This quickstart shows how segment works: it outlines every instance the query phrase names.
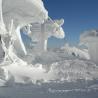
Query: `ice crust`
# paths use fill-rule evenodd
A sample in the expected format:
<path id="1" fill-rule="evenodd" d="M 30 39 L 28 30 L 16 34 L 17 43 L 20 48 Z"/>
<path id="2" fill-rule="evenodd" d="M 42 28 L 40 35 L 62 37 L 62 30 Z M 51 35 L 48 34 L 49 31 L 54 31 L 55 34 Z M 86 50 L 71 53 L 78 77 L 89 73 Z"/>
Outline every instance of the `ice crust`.
<path id="1" fill-rule="evenodd" d="M 98 51 L 97 53 L 98 45 L 98 31 L 96 30 L 90 30 L 92 31 L 87 31 L 81 34 L 80 38 L 80 42 L 87 46 L 88 47 L 88 51 L 90 55 L 90 59 L 98 65 Z"/>
<path id="2" fill-rule="evenodd" d="M 16 83 L 29 84 L 44 83 L 54 81 L 75 81 L 79 79 L 89 80 L 98 79 L 98 68 L 95 63 L 89 60 L 89 55 L 87 51 L 82 50 L 75 47 L 70 47 L 67 45 L 61 49 L 57 50 L 59 51 L 53 50 L 55 51 L 51 50 L 52 51 L 47 50 L 47 42 L 49 37 L 53 36 L 57 38 L 64 38 L 65 36 L 64 30 L 63 30 L 62 26 L 64 22 L 64 20 L 63 19 L 59 20 L 54 20 L 54 21 L 49 18 L 47 10 L 44 7 L 42 0 L 0 0 L 0 33 L 1 37 L 0 44 L 0 52 L 1 56 L 0 63 L 0 86 L 4 86 L 13 85 Z M 24 43 L 21 36 L 21 30 L 24 31 L 31 40 L 36 42 L 35 46 L 28 48 Z M 94 59 L 94 54 L 90 54 Z M 90 51 L 94 50 L 93 49 L 92 47 Z M 94 39 L 94 43 L 96 42 Z"/>

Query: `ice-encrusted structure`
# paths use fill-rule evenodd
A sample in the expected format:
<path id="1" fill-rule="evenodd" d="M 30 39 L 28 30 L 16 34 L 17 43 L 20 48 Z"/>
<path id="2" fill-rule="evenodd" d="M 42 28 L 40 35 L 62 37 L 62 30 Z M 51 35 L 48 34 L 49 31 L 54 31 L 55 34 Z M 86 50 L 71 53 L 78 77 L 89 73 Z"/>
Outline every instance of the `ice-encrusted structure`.
<path id="1" fill-rule="evenodd" d="M 41 31 L 39 32 L 35 32 L 34 31 L 34 24 L 32 24 L 31 32 L 32 32 L 31 34 L 29 34 L 32 38 L 33 40 L 35 35 L 35 39 L 36 37 L 38 39 L 38 43 L 36 49 L 47 51 L 47 46 L 48 38 L 52 36 L 56 37 L 57 38 L 64 38 L 65 36 L 65 34 L 61 26 L 62 26 L 63 22 L 64 24 L 63 20 L 60 20 L 54 21 L 50 19 L 49 19 L 45 21 L 44 24 L 41 25 Z M 33 37 L 33 35 L 33 31 L 34 33 L 35 33 Z M 37 35 L 41 36 L 39 37 L 39 39 Z"/>
<path id="2" fill-rule="evenodd" d="M 87 31 L 81 34 L 80 38 L 80 42 L 83 44 L 85 44 L 88 48 L 88 49 L 90 56 L 91 60 L 94 61 L 98 66 L 98 51 L 97 53 L 98 45 L 98 31 L 96 30 L 90 30 L 92 31 Z"/>
<path id="3" fill-rule="evenodd" d="M 54 22 L 54 21 L 48 19 L 48 13 L 46 9 L 45 10 L 44 5 L 42 1 L 42 0 L 7 0 L 0 0 L 0 28 L 1 40 L 0 38 L 1 44 L 2 49 L 3 47 L 4 53 L 3 55 L 4 59 L 0 65 L 2 71 L 0 75 L 2 76 L 4 75 L 8 77 L 10 76 L 8 75 L 13 73 L 9 73 L 10 69 L 9 71 L 6 67 L 3 66 L 13 66 L 15 69 L 15 66 L 27 66 L 28 61 L 25 57 L 26 55 L 28 55 L 26 48 L 23 42 L 21 34 L 21 30 L 25 27 L 27 27 L 27 35 L 33 39 L 34 41 L 33 36 L 36 36 L 34 37 L 39 41 L 36 48 L 35 46 L 35 50 L 39 49 L 38 50 L 40 51 L 36 51 L 40 53 L 42 49 L 43 50 L 47 50 L 47 39 L 51 36 L 55 36 L 58 38 L 64 38 L 64 32 L 62 28 L 61 27 L 63 23 L 63 20 L 58 21 L 58 20 Z M 35 32 L 34 31 L 32 28 L 36 28 L 34 26 L 36 23 L 39 24 L 41 29 L 40 32 Z M 36 71 L 41 73 L 38 74 L 44 74 L 43 70 L 44 69 L 40 67 L 41 65 L 38 67 L 32 68 Z M 0 78 L 2 82 L 1 81 L 1 86 L 5 84 L 5 81 L 10 80 L 7 78 L 2 79 Z M 26 59 L 25 60 L 21 58 L 21 57 L 17 55 L 20 54 Z M 28 29 L 31 29 L 32 33 L 30 33 L 28 33 L 29 31 Z M 40 36 L 38 38 L 35 33 L 36 33 Z M 28 64 L 33 66 L 31 62 Z M 29 27 L 32 23 L 32 27 Z M 9 72 L 5 74 L 5 72 Z M 30 57 L 33 58 L 33 57 L 34 56 Z M 26 76 L 25 76 L 23 77 L 28 77 Z M 32 34 L 34 32 L 34 35 L 33 34 Z M 42 76 L 43 78 L 43 75 Z M 50 76 L 51 78 L 51 75 Z"/>
<path id="4" fill-rule="evenodd" d="M 18 48 L 18 52 L 23 53 L 24 53 L 25 56 L 27 54 L 24 44 L 22 40 L 20 29 L 30 23 L 36 23 L 34 22 L 43 23 L 48 17 L 48 13 L 46 9 L 45 9 L 42 1 L 40 0 L 39 1 L 33 0 L 6 0 L 8 1 L 4 0 L 0 0 L 0 30 L 2 47 L 5 53 L 4 60 L 0 65 L 3 66 L 5 66 L 15 62 L 17 62 L 17 64 L 22 64 L 26 63 L 19 58 L 18 57 L 16 53 Z M 17 49 L 15 49 L 16 47 Z"/>
<path id="5" fill-rule="evenodd" d="M 48 37 L 49 39 L 52 35 L 53 36 L 57 38 L 62 39 L 65 37 L 64 29 L 63 31 L 62 25 L 64 24 L 64 20 L 63 19 L 59 20 L 54 20 L 54 21 L 50 18 L 49 18 L 42 24 L 36 23 L 32 23 L 32 24 L 28 26 L 23 28 L 23 32 L 27 32 L 27 34 L 32 40 L 32 41 L 37 43 L 35 46 L 35 50 L 37 51 L 41 51 L 39 52 L 43 51 L 47 51 L 47 47 Z"/>
<path id="6" fill-rule="evenodd" d="M 14 83 L 28 83 L 28 84 L 40 82 L 61 81 L 65 80 L 70 81 L 76 80 L 79 79 L 83 79 L 87 80 L 98 79 L 98 68 L 95 64 L 88 60 L 82 60 L 82 59 L 66 57 L 66 53 L 60 53 L 61 52 L 63 51 L 59 50 L 59 53 L 56 51 L 47 51 L 47 42 L 49 37 L 53 36 L 57 38 L 64 38 L 65 34 L 62 27 L 64 21 L 63 19 L 59 20 L 54 20 L 54 21 L 49 18 L 47 10 L 44 7 L 42 0 L 0 0 L 0 33 L 1 37 L 0 44 L 1 42 L 1 47 L 4 51 L 4 54 L 2 55 L 4 58 L 0 64 L 0 86 L 11 85 L 9 84 L 14 85 Z M 25 46 L 21 35 L 21 31 L 25 31 L 22 33 L 25 33 L 31 40 L 36 42 L 36 45 L 32 48 L 34 49 L 29 49 L 29 53 L 27 50 L 27 47 Z M 71 54 L 74 50 L 76 55 L 78 52 L 76 48 L 70 49 L 72 48 L 68 47 L 67 48 Z M 85 54 L 82 56 L 86 57 L 87 56 L 84 51 L 79 51 L 80 54 Z"/>
<path id="7" fill-rule="evenodd" d="M 45 9 L 42 1 L 31 0 L 27 1 L 29 0 L 20 0 L 22 1 L 18 0 L 16 1 L 14 0 L 3 0 L 2 3 L 2 14 L 4 23 L 7 30 L 8 33 L 9 31 L 9 34 L 8 35 L 12 37 L 13 40 L 15 40 L 14 43 L 16 44 L 13 44 L 16 49 L 20 48 L 20 54 L 23 51 L 26 55 L 26 50 L 21 38 L 20 31 L 20 29 L 30 23 L 36 23 L 34 22 L 43 23 L 48 17 L 48 13 L 46 9 Z M 12 6 L 11 4 L 12 2 Z"/>

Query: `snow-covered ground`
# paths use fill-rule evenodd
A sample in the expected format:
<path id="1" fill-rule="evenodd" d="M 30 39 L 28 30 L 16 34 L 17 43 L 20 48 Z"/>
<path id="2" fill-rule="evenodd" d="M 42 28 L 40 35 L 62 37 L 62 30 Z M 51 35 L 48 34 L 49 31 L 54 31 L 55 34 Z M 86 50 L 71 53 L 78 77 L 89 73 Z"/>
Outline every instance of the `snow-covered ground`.
<path id="1" fill-rule="evenodd" d="M 66 44 L 60 49 L 65 50 L 63 51 L 67 53 L 65 54 L 72 55 L 78 58 L 83 59 L 89 60 L 90 58 L 90 56 L 88 52 L 88 49 L 80 49 L 74 46 L 72 47 L 68 45 L 70 44 Z"/>
<path id="2" fill-rule="evenodd" d="M 80 98 L 92 98 L 93 95 L 95 97 L 93 98 L 97 98 L 98 84 L 98 68 L 94 62 L 90 61 L 87 57 L 89 57 L 88 52 L 87 50 L 81 50 L 75 47 L 76 48 L 71 47 L 67 47 L 66 46 L 67 50 L 65 48 L 61 49 L 58 49 L 50 50 L 46 52 L 44 52 L 33 57 L 36 57 L 32 59 L 31 58 L 32 64 L 24 62 L 17 61 L 13 63 L 12 64 L 7 62 L 6 66 L 2 66 L 0 70 L 0 98 L 32 98 L 32 96 L 35 96 L 36 98 L 49 96 L 47 97 L 52 98 L 56 97 L 56 98 L 60 97 L 60 95 L 64 98 L 68 95 L 66 94 L 70 94 L 70 96 L 66 98 L 75 98 L 75 97 L 80 95 L 81 93 L 85 96 Z M 92 91 L 92 95 L 91 93 Z"/>
<path id="3" fill-rule="evenodd" d="M 58 52 L 49 51 L 51 52 L 47 52 L 40 54 L 41 55 L 35 57 L 35 59 L 33 59 L 32 64 L 16 62 L 8 65 L 6 66 L 2 66 L 3 69 L 8 71 L 11 79 L 13 76 L 13 82 L 18 83 L 24 83 L 26 84 L 31 83 L 35 83 L 37 81 L 46 82 L 50 82 L 51 80 L 56 81 L 56 80 L 63 81 L 75 81 L 79 79 L 83 79 L 88 80 L 98 79 L 98 67 L 91 61 L 86 59 L 82 59 L 74 57 L 73 56 L 73 55 L 66 56 L 66 53 L 62 55 L 62 53 L 60 56 L 60 50 L 58 54 Z M 64 56 L 65 54 L 65 58 Z"/>
<path id="4" fill-rule="evenodd" d="M 67 44 L 63 47 L 59 49 L 55 49 L 53 50 L 51 49 L 47 51 L 47 41 L 45 41 L 49 38 L 47 37 L 54 36 L 58 38 L 62 38 L 66 35 L 61 27 L 64 22 L 63 20 L 61 21 L 53 21 L 48 17 L 48 13 L 47 11 L 44 7 L 42 0 L 37 1 L 35 0 L 15 0 L 17 1 L 9 0 L 1 0 L 0 3 L 0 8 L 1 6 L 0 13 L 1 14 L 0 21 L 0 30 L 2 37 L 2 41 L 0 38 L 0 93 L 0 98 L 33 98 L 31 97 L 40 98 L 48 98 L 46 97 L 53 98 L 64 97 L 71 98 L 93 98 L 98 98 L 98 93 L 97 95 L 98 87 L 98 67 L 94 62 L 89 59 L 91 59 L 90 57 L 87 49 L 80 49 L 76 47 L 71 47 Z M 38 39 L 36 35 L 37 40 L 39 40 L 40 45 L 38 44 L 39 47 L 31 48 L 31 50 L 27 48 L 22 40 L 22 38 L 20 32 L 21 28 L 25 26 L 30 25 L 30 23 L 34 23 L 34 24 L 38 23 L 43 25 L 40 25 L 43 29 L 40 30 Z M 51 24 L 47 25 L 47 29 L 43 28 L 45 24 L 43 22 L 50 19 L 51 20 Z M 46 30 L 48 30 L 49 28 L 49 33 L 46 38 L 45 36 Z M 27 36 L 29 37 L 34 37 L 31 33 L 32 36 Z M 35 29 L 34 25 L 32 25 L 34 27 L 34 31 Z M 30 34 L 31 32 L 27 32 Z M 45 49 L 42 48 L 45 47 Z M 12 5 L 10 4 L 13 3 Z M 25 50 L 27 49 L 28 51 Z"/>
<path id="5" fill-rule="evenodd" d="M 81 81 L 73 82 L 69 82 L 71 83 L 67 82 L 63 83 L 64 82 L 58 83 L 45 83 L 41 85 L 30 85 L 30 84 L 28 85 L 16 84 L 13 86 L 4 87 L 0 87 L 0 98 L 30 98 L 34 97 L 35 98 L 98 98 L 98 81 L 86 82 L 82 80 Z"/>

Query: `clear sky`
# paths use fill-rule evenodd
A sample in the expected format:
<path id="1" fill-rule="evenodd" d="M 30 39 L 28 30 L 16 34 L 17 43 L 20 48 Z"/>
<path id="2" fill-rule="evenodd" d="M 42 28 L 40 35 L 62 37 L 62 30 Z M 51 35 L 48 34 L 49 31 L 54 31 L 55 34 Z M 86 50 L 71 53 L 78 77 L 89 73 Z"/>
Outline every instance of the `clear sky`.
<path id="1" fill-rule="evenodd" d="M 65 22 L 64 26 L 63 27 L 65 32 L 66 38 L 62 40 L 58 40 L 55 38 L 51 38 L 49 41 L 48 45 L 52 47 L 54 47 L 52 46 L 58 47 L 62 45 L 66 42 L 70 43 L 72 45 L 76 45 L 79 41 L 79 39 L 80 33 L 84 32 L 86 30 L 98 29 L 98 0 L 43 0 L 44 2 L 45 7 L 48 11 L 49 12 L 49 16 L 53 19 L 57 19 L 64 18 Z"/>

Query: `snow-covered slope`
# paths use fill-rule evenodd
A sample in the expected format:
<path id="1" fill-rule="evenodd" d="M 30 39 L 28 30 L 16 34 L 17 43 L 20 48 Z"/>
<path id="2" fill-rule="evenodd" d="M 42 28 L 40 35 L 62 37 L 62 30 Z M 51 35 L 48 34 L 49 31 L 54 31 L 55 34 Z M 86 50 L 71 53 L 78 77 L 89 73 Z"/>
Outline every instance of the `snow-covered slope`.
<path id="1" fill-rule="evenodd" d="M 18 58 L 15 62 L 11 63 L 7 63 L 7 65 L 5 66 L 0 67 L 7 71 L 6 72 L 10 73 L 11 74 L 6 74 L 7 78 L 8 77 L 10 78 L 5 79 L 5 76 L 4 79 L 0 78 L 1 80 L 1 86 L 6 85 L 17 83 L 24 83 L 22 84 L 31 83 L 36 83 L 38 81 L 43 82 L 56 81 L 56 80 L 61 81 L 65 80 L 66 81 L 75 81 L 79 79 L 89 80 L 98 79 L 98 68 L 94 63 L 89 60 L 88 59 L 89 56 L 86 50 L 81 50 L 77 48 L 73 47 L 65 46 L 67 47 L 61 48 L 63 49 L 58 49 L 58 51 L 49 50 L 49 51 L 38 54 L 35 54 L 33 58 L 33 56 L 29 56 L 28 61 L 31 61 L 28 63 L 22 61 Z M 25 56 L 24 59 L 26 62 L 27 58 Z M 1 77 L 3 75 L 1 74 L 0 74 Z M 5 74 L 5 72 L 2 73 Z"/>
<path id="2" fill-rule="evenodd" d="M 52 51 L 54 50 L 44 52 L 40 50 L 36 52 L 37 47 L 34 52 L 32 49 L 28 49 L 28 51 L 27 55 L 23 55 L 21 53 L 20 49 L 23 43 L 20 34 L 20 27 L 24 26 L 29 23 L 35 22 L 42 23 L 48 17 L 47 14 L 48 14 L 43 5 L 43 4 L 42 0 L 0 0 L 3 1 L 3 17 L 1 17 L 2 23 L 4 18 L 4 22 L 8 32 L 4 32 L 5 28 L 1 22 L 0 24 L 1 28 L 0 29 L 0 34 L 2 34 L 2 39 L 3 45 L 1 42 L 2 48 L 0 45 L 0 61 L 1 59 L 0 66 L 0 98 L 30 98 L 34 97 L 37 98 L 42 97 L 40 98 L 45 98 L 48 96 L 49 98 L 64 97 L 64 98 L 69 95 L 73 96 L 71 97 L 73 98 L 77 98 L 72 95 L 77 94 L 78 94 L 79 97 L 83 97 L 88 98 L 88 97 L 83 96 L 91 93 L 93 91 L 95 96 L 96 96 L 98 89 L 98 83 L 95 83 L 96 80 L 98 81 L 98 66 L 91 61 L 89 59 L 88 50 L 83 50 L 75 47 L 71 47 L 67 45 L 61 49 L 58 49 L 58 51 Z M 62 28 L 57 28 L 61 25 L 57 25 L 55 29 L 56 37 L 60 38 L 64 37 L 64 32 Z M 90 80 L 92 83 L 91 79 L 94 82 L 92 86 L 88 85 L 93 83 L 86 84 L 88 83 L 84 80 Z M 12 26 L 9 25 L 11 21 L 15 28 L 12 29 Z M 18 38 L 14 38 L 17 36 L 14 31 L 17 31 L 18 33 Z M 58 21 L 57 22 L 61 24 L 63 23 L 59 21 Z M 11 30 L 9 30 L 14 32 L 10 32 L 7 29 L 11 29 Z M 9 34 L 5 37 L 5 33 Z M 22 55 L 19 56 L 17 52 L 20 52 L 18 53 Z M 16 44 L 15 43 L 15 39 L 16 41 L 17 39 Z M 42 42 L 40 46 L 38 47 L 42 46 Z M 1 87 L 3 86 L 8 86 L 6 87 Z M 32 84 L 36 84 L 37 85 L 32 85 Z M 41 34 L 39 35 L 37 36 L 41 36 Z M 21 43 L 21 45 L 18 44 Z M 42 32 L 43 34 L 43 29 Z M 42 39 L 43 41 L 43 36 Z M 6 44 L 7 41 L 7 46 Z M 77 81 L 79 80 L 80 82 Z"/>
<path id="3" fill-rule="evenodd" d="M 39 64 L 31 65 L 33 64 L 29 65 L 15 64 L 14 64 L 7 66 L 3 67 L 3 69 L 7 70 L 11 75 L 9 76 L 11 76 L 9 80 L 13 83 L 11 84 L 17 83 L 21 83 L 25 84 L 30 83 L 28 84 L 35 83 L 38 81 L 41 82 L 45 83 L 43 82 L 48 82 L 52 80 L 53 81 L 75 81 L 79 79 L 89 80 L 98 79 L 98 68 L 93 62 L 85 60 L 73 59 L 74 60 L 68 59 L 67 60 L 59 61 L 60 62 L 55 62 L 47 66 L 48 65 L 42 65 L 41 63 Z M 48 72 L 47 70 L 48 67 Z M 7 79 L 6 82 L 8 81 Z"/>
<path id="4" fill-rule="evenodd" d="M 6 47 L 5 42 L 2 44 L 5 45 L 3 48 L 6 48 L 6 57 L 3 62 L 4 63 L 0 63 L 0 86 L 13 85 L 16 83 L 30 84 L 40 82 L 44 82 L 42 83 L 53 81 L 76 81 L 79 79 L 89 80 L 98 79 L 98 68 L 93 62 L 89 61 L 89 56 L 87 51 L 82 50 L 75 47 L 71 47 L 67 45 L 58 51 L 53 51 L 41 52 L 39 48 L 39 50 L 38 53 L 31 52 L 30 51 L 28 55 L 24 55 L 20 57 L 18 57 L 17 53 L 20 49 L 19 43 L 22 40 L 17 39 L 19 42 L 16 43 L 17 51 L 16 53 L 15 50 L 15 48 L 13 44 L 15 44 L 14 40 L 16 36 L 16 34 L 14 35 L 13 33 L 15 33 L 14 31 L 20 32 L 19 30 L 22 29 L 19 27 L 22 27 L 32 22 L 33 23 L 34 22 L 43 23 L 44 20 L 47 19 L 47 12 L 45 9 L 41 0 L 38 0 L 41 2 L 39 2 L 35 0 L 3 0 L 3 5 L 2 7 L 4 23 L 5 23 L 6 27 L 8 27 L 7 29 L 9 29 L 9 28 L 9 25 L 13 18 L 13 23 L 14 27 L 12 31 L 13 31 L 12 34 L 9 33 L 9 30 L 8 31 L 8 35 L 9 41 L 6 40 L 5 34 L 2 33 L 5 38 L 6 42 L 8 42 L 8 43 L 8 47 Z M 55 28 L 56 30 L 57 36 L 55 37 L 60 37 L 59 33 L 62 33 L 61 36 L 64 37 L 64 34 L 63 29 L 57 30 L 58 29 L 59 25 Z M 0 51 L 1 55 L 2 53 L 2 51 Z M 63 32 L 60 32 L 58 31 L 62 31 Z M 3 55 L 0 56 L 3 57 Z M 42 39 L 43 41 L 43 36 Z M 12 6 L 11 4 L 12 2 Z"/>
<path id="5" fill-rule="evenodd" d="M 65 50 L 63 51 L 69 55 L 69 56 L 72 55 L 79 58 L 84 59 L 85 59 L 89 60 L 90 58 L 89 54 L 87 49 L 80 49 L 76 47 L 72 47 L 67 44 L 65 44 L 65 46 L 60 49 Z"/>
<path id="6" fill-rule="evenodd" d="M 98 71 L 97 73 L 98 69 L 98 66 L 97 68 L 96 64 L 92 63 L 91 61 L 87 61 L 76 59 L 74 60 L 66 60 L 58 62 L 54 64 L 51 64 L 54 66 L 52 66 L 58 77 L 58 79 L 68 80 L 69 81 L 73 81 L 79 79 L 89 80 L 98 79 Z"/>
<path id="7" fill-rule="evenodd" d="M 97 53 L 98 45 L 98 30 L 90 30 L 92 31 L 87 31 L 81 34 L 80 37 L 80 43 L 84 44 L 85 45 L 88 47 L 88 51 L 90 56 L 90 59 L 98 65 L 98 51 Z"/>
<path id="8" fill-rule="evenodd" d="M 49 50 L 49 51 L 38 54 L 35 54 L 34 57 L 32 56 L 31 55 L 28 59 L 29 63 L 27 63 L 18 59 L 18 61 L 13 62 L 15 63 L 10 63 L 5 66 L 1 67 L 7 72 L 11 74 L 6 74 L 6 76 L 10 78 L 7 79 L 6 80 L 4 76 L 4 82 L 1 81 L 1 84 L 2 86 L 6 84 L 23 83 L 36 83 L 37 81 L 44 82 L 48 82 L 52 80 L 53 81 L 59 80 L 60 81 L 64 80 L 69 81 L 74 81 L 80 79 L 89 80 L 98 79 L 98 67 L 92 62 L 88 60 L 87 60 L 89 56 L 86 50 L 83 51 L 77 48 L 70 47 L 66 46 L 65 48 L 60 49 L 57 51 Z M 25 62 L 27 59 L 25 56 L 24 58 Z M 5 74 L 5 72 L 2 73 Z M 1 80 L 3 79 L 1 78 L 0 78 Z M 1 73 L 0 75 L 2 76 Z M 61 51 L 62 50 L 64 51 Z M 80 59 L 81 58 L 83 59 Z M 8 82 L 9 81 L 11 82 Z"/>

